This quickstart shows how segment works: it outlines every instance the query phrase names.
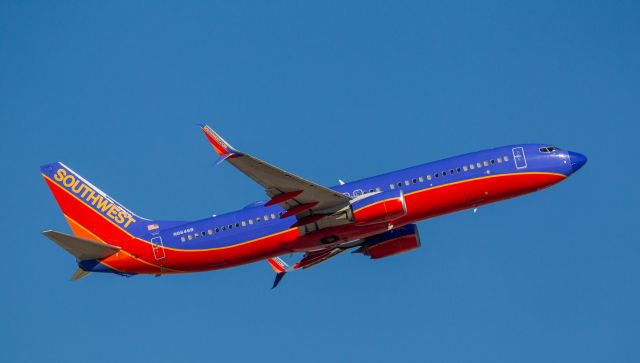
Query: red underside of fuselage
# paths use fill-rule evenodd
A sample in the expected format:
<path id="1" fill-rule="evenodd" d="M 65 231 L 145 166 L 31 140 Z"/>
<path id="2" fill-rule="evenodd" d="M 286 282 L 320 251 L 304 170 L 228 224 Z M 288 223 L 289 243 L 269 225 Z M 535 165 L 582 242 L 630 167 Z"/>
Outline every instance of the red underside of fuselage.
<path id="1" fill-rule="evenodd" d="M 495 202 L 537 191 L 555 184 L 565 179 L 565 175 L 553 173 L 532 172 L 489 176 L 442 185 L 406 194 L 405 198 L 407 207 L 407 215 L 389 222 L 395 227 L 446 214 Z M 388 222 L 375 225 L 358 226 L 354 225 L 342 226 L 321 230 L 322 236 L 336 235 L 341 238 L 340 243 L 370 236 L 387 231 Z M 317 235 L 308 235 L 300 237 L 292 248 L 299 251 L 316 247 L 319 239 Z"/>
<path id="2" fill-rule="evenodd" d="M 140 273 L 155 274 L 205 271 L 231 267 L 261 260 L 295 251 L 302 251 L 318 248 L 323 237 L 334 235 L 340 238 L 340 243 L 370 236 L 387 230 L 388 223 L 365 226 L 348 225 L 325 229 L 303 236 L 297 228 L 292 228 L 279 233 L 227 247 L 203 250 L 184 250 L 165 248 L 165 259 L 156 260 L 149 242 L 136 238 L 83 203 L 70 193 L 51 181 L 45 178 L 73 231 L 78 236 L 122 247 L 121 252 L 101 260 L 103 264 L 115 270 L 125 273 Z M 406 194 L 407 214 L 391 223 L 396 227 L 428 218 L 501 200 L 532 192 L 552 185 L 564 179 L 565 175 L 552 173 L 518 173 L 483 177 L 430 188 Z"/>

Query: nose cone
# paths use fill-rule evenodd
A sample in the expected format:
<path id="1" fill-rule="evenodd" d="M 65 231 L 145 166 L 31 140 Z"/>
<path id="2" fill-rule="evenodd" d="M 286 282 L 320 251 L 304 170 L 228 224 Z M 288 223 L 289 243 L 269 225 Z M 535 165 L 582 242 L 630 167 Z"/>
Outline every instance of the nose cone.
<path id="1" fill-rule="evenodd" d="M 587 157 L 584 155 L 580 153 L 569 151 L 568 153 L 569 155 L 572 171 L 575 172 L 581 168 L 587 161 Z"/>

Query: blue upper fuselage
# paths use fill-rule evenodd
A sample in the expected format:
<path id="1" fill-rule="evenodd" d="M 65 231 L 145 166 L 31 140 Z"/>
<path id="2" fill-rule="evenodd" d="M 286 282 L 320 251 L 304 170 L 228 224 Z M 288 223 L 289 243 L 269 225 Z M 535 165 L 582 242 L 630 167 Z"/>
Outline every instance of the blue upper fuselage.
<path id="1" fill-rule="evenodd" d="M 399 189 L 406 193 L 471 179 L 503 174 L 535 172 L 544 172 L 560 174 L 568 176 L 579 169 L 587 161 L 584 155 L 559 149 L 547 144 L 523 144 L 507 146 L 475 152 L 424 164 L 332 187 L 332 189 L 353 198 L 368 193 Z M 277 205 L 265 207 L 263 202 L 256 202 L 240 210 L 196 221 L 183 223 L 158 221 L 160 231 L 157 235 L 162 236 L 164 247 L 193 250 L 228 246 L 284 231 L 290 228 L 296 221 L 295 217 L 279 218 L 284 209 Z M 141 237 L 148 240 L 156 235 L 149 234 Z"/>

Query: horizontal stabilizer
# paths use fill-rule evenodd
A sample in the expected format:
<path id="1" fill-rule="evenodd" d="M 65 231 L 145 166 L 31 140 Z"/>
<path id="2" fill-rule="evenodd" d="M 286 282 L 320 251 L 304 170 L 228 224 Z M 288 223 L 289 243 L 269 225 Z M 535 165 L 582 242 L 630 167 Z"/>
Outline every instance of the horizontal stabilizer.
<path id="1" fill-rule="evenodd" d="M 75 257 L 80 261 L 104 258 L 114 254 L 120 250 L 120 247 L 82 238 L 67 234 L 51 230 L 43 231 L 43 235 L 45 236 L 60 246 Z"/>

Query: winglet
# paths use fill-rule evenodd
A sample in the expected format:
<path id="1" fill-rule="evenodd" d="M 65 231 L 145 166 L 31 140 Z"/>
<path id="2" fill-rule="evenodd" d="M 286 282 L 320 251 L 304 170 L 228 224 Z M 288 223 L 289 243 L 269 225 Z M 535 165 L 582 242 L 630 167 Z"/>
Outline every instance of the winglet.
<path id="1" fill-rule="evenodd" d="M 71 277 L 70 280 L 72 281 L 76 281 L 84 277 L 90 273 L 90 272 L 84 270 L 80 268 L 78 268 Z"/>
<path id="2" fill-rule="evenodd" d="M 210 127 L 204 124 L 199 124 L 200 128 L 204 133 L 208 140 L 220 157 L 219 161 L 218 163 L 223 161 L 227 158 L 234 155 L 238 155 L 238 152 Z"/>
<path id="3" fill-rule="evenodd" d="M 273 284 L 272 289 L 276 288 L 286 273 L 291 270 L 289 266 L 285 261 L 278 257 L 270 258 L 267 260 L 271 267 L 276 272 L 276 276 Z"/>
<path id="4" fill-rule="evenodd" d="M 277 273 L 273 284 L 272 289 L 275 289 L 278 285 L 286 273 L 287 272 L 280 272 L 282 273 Z"/>

